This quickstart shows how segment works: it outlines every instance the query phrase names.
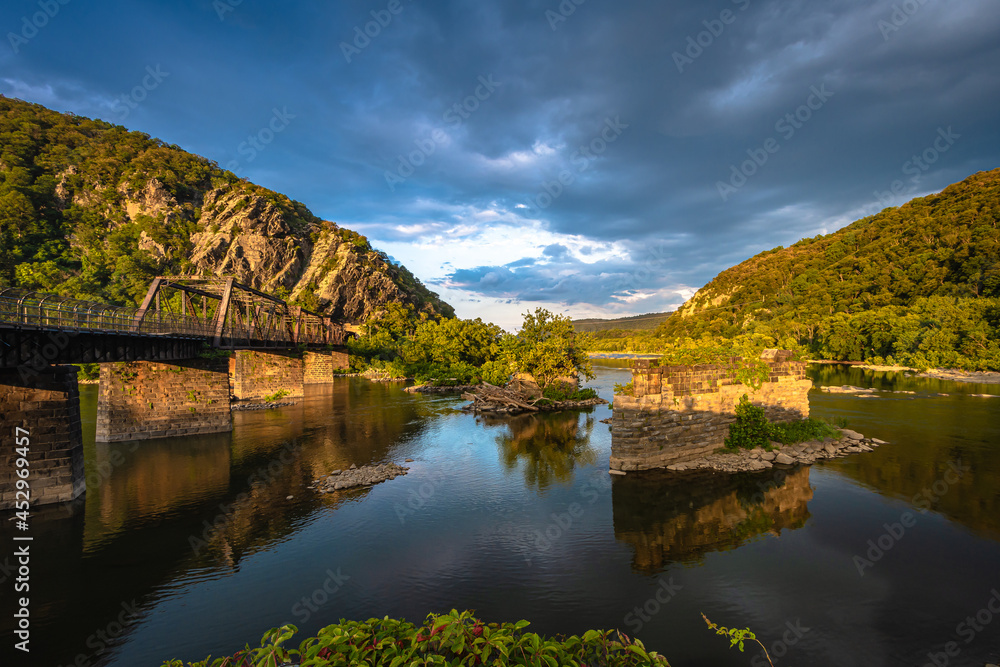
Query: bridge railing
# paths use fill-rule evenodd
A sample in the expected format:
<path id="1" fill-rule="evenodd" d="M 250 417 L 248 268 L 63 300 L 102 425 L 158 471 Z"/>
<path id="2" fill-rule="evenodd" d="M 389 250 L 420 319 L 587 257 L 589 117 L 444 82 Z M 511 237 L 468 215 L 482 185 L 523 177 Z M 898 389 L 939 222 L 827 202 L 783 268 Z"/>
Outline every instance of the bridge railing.
<path id="1" fill-rule="evenodd" d="M 212 339 L 215 335 L 214 325 L 196 317 L 176 314 L 167 311 L 114 306 L 15 288 L 2 288 L 0 292 L 0 325 L 51 330 L 76 331 L 192 337 Z M 239 347 L 244 344 L 253 347 L 286 347 L 290 344 L 325 344 L 342 345 L 345 340 L 344 326 L 310 314 L 301 314 L 297 317 L 283 313 L 266 331 L 228 321 L 221 333 L 223 347 Z"/>
<path id="2" fill-rule="evenodd" d="M 137 326 L 139 309 L 115 306 L 15 288 L 0 289 L 0 324 L 13 325 L 24 327 L 73 331 L 96 331 L 116 333 L 135 333 L 205 337 L 210 335 L 210 329 L 195 319 L 158 313 L 146 318 Z"/>

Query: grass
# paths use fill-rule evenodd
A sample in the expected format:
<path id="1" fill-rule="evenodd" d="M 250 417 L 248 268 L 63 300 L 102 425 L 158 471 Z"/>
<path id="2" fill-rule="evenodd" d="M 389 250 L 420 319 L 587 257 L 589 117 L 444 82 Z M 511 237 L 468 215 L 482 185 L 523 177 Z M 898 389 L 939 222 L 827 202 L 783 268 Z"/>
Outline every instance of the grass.
<path id="1" fill-rule="evenodd" d="M 827 423 L 816 419 L 809 418 L 790 422 L 769 424 L 769 433 L 772 440 L 787 445 L 795 444 L 811 440 L 821 440 L 828 437 L 839 438 L 840 434 L 834 427 Z"/>

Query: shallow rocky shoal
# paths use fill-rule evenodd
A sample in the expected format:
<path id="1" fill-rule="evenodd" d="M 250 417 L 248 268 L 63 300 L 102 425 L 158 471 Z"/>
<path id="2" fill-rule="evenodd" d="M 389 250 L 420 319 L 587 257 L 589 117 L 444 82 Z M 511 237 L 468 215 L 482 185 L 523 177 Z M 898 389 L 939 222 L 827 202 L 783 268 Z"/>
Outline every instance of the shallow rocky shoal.
<path id="1" fill-rule="evenodd" d="M 408 469 L 393 463 L 362 466 L 353 465 L 347 470 L 336 470 L 329 474 L 314 481 L 312 488 L 322 493 L 327 493 L 359 487 L 374 485 L 408 473 Z"/>
<path id="2" fill-rule="evenodd" d="M 250 403 L 233 403 L 231 406 L 231 411 L 249 411 L 273 409 L 295 405 L 297 403 L 293 401 L 279 402 L 275 401 L 276 402 Z"/>
<path id="3" fill-rule="evenodd" d="M 837 439 L 831 437 L 823 440 L 815 440 L 789 445 L 772 442 L 773 451 L 767 451 L 762 448 L 734 452 L 716 453 L 690 462 L 671 465 L 667 469 L 673 471 L 698 470 L 713 470 L 730 473 L 756 471 L 768 469 L 776 465 L 793 465 L 797 464 L 810 465 L 819 460 L 845 457 L 851 454 L 870 452 L 886 442 L 875 438 L 866 438 L 861 434 L 849 429 L 840 429 L 841 437 Z"/>

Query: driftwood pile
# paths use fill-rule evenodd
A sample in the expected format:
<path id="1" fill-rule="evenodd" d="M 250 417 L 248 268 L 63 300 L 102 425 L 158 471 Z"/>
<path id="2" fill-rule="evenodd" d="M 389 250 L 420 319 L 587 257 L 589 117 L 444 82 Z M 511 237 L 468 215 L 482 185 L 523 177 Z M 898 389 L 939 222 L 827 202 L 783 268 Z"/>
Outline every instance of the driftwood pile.
<path id="1" fill-rule="evenodd" d="M 483 382 L 474 392 L 466 392 L 461 395 L 462 399 L 474 401 L 470 404 L 465 406 L 463 410 L 480 413 L 518 414 L 524 412 L 554 411 L 572 409 L 577 409 L 607 403 L 605 400 L 598 398 L 579 400 L 553 401 L 539 396 L 532 396 L 518 390 L 520 386 L 516 384 L 503 388 Z"/>
<path id="2" fill-rule="evenodd" d="M 475 412 L 485 412 L 516 413 L 528 411 L 533 412 L 539 411 L 539 407 L 535 406 L 533 402 L 542 399 L 533 399 L 513 390 L 500 387 L 484 382 L 473 392 L 465 392 L 460 396 L 464 399 L 474 401 L 471 405 L 466 406 L 463 409 Z"/>

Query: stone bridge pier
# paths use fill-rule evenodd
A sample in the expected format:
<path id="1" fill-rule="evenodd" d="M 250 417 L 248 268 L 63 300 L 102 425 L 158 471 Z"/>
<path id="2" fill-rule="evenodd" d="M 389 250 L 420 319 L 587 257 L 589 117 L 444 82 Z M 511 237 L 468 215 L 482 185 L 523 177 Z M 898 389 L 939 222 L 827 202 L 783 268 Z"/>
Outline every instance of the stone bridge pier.
<path id="1" fill-rule="evenodd" d="M 333 383 L 335 370 L 348 368 L 347 352 L 335 350 L 307 351 L 303 353 L 296 351 L 272 351 L 238 350 L 229 361 L 229 371 L 232 387 L 232 395 L 235 400 L 260 400 L 284 391 L 283 397 L 303 397 L 305 385 Z"/>
<path id="2" fill-rule="evenodd" d="M 42 369 L 12 368 L 0 369 L 0 510 L 19 509 L 18 501 L 28 500 L 33 505 L 70 501 L 81 495 L 85 491 L 84 461 L 76 366 L 50 366 Z M 23 479 L 28 483 L 29 491 L 18 488 L 18 481 Z M 18 465 L 19 459 L 27 460 L 27 466 Z M 19 475 L 18 470 L 28 470 Z"/>
<path id="3" fill-rule="evenodd" d="M 349 358 L 346 349 L 335 349 L 330 351 L 308 351 L 304 353 L 304 384 L 325 384 L 332 383 L 336 375 L 335 371 L 349 369 Z"/>
<path id="4" fill-rule="evenodd" d="M 146 361 L 101 364 L 96 436 L 96 442 L 115 442 L 231 431 L 228 359 L 194 359 L 173 363 L 150 362 Z"/>
<path id="5" fill-rule="evenodd" d="M 273 351 L 239 350 L 230 357 L 164 362 L 140 361 L 101 363 L 95 442 L 108 443 L 232 431 L 231 400 L 260 399 L 282 392 L 288 397 L 303 397 L 305 384 L 333 383 L 335 371 L 348 367 L 347 353 L 341 350 L 306 351 Z M 85 480 L 79 397 L 76 366 L 0 368 L 0 510 L 17 508 L 17 500 L 28 498 L 31 505 L 71 501 L 85 493 Z M 18 459 L 26 459 L 30 492 L 18 495 Z"/>
<path id="6" fill-rule="evenodd" d="M 768 378 L 759 389 L 744 386 L 719 365 L 657 366 L 647 360 L 635 361 L 632 368 L 634 392 L 632 396 L 615 395 L 613 406 L 610 468 L 624 471 L 647 470 L 695 460 L 708 455 L 723 445 L 731 423 L 735 422 L 735 407 L 743 394 L 747 394 L 754 404 L 763 407 L 767 418 L 774 422 L 792 421 L 809 417 L 808 393 L 813 384 L 806 376 L 806 362 L 792 361 L 792 351 L 768 350 L 760 358 L 768 366 Z"/>

